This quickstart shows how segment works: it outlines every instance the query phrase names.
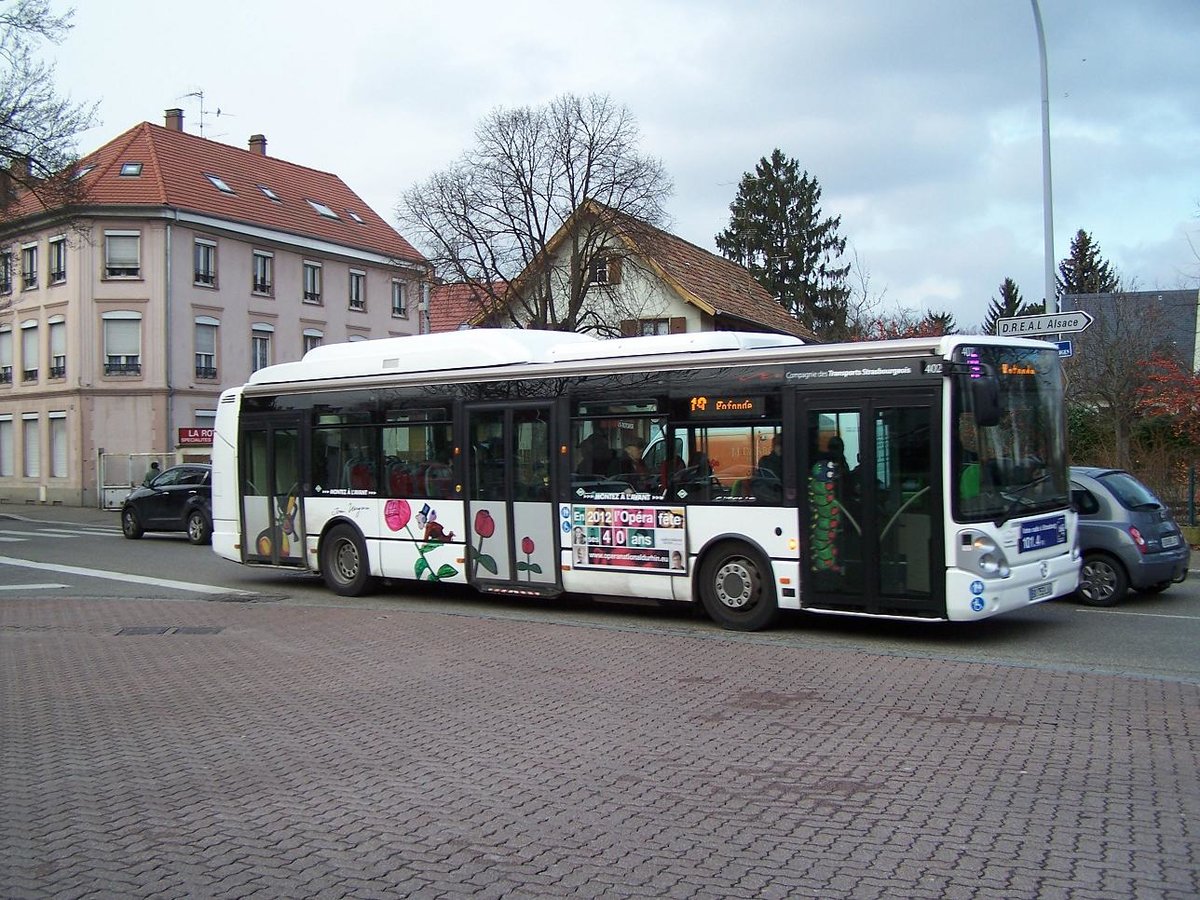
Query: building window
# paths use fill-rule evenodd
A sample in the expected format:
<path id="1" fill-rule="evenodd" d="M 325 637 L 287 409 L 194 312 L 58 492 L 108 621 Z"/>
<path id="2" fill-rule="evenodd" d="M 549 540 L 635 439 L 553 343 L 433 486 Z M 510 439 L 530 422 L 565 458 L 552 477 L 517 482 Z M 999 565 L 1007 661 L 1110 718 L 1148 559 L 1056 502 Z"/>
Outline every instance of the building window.
<path id="1" fill-rule="evenodd" d="M 609 285 L 621 283 L 621 257 L 598 253 L 592 260 L 588 268 L 588 283 L 599 285 Z"/>
<path id="2" fill-rule="evenodd" d="M 252 329 L 252 372 L 271 365 L 271 338 L 274 326 L 263 324 L 255 324 Z"/>
<path id="3" fill-rule="evenodd" d="M 12 415 L 0 415 L 0 477 L 12 477 L 15 471 L 14 464 L 14 431 Z"/>
<path id="4" fill-rule="evenodd" d="M 50 378 L 66 378 L 66 326 L 65 321 L 61 316 L 49 320 L 50 367 L 48 374 Z"/>
<path id="5" fill-rule="evenodd" d="M 0 326 L 0 384 L 11 384 L 13 380 L 13 337 L 11 325 Z"/>
<path id="6" fill-rule="evenodd" d="M 271 295 L 273 287 L 273 254 L 263 251 L 253 251 L 253 267 L 252 290 L 255 294 Z"/>
<path id="7" fill-rule="evenodd" d="M 303 354 L 319 346 L 323 343 L 323 332 L 317 329 L 304 329 L 303 336 Z"/>
<path id="8" fill-rule="evenodd" d="M 66 237 L 60 237 L 49 240 L 49 280 L 51 284 L 58 284 L 66 281 Z"/>
<path id="9" fill-rule="evenodd" d="M 219 321 L 210 317 L 196 317 L 195 322 L 195 375 L 197 379 L 215 380 L 218 376 L 216 351 Z"/>
<path id="10" fill-rule="evenodd" d="M 259 190 L 269 199 L 278 203 L 282 202 L 281 199 L 274 190 L 264 185 L 259 185 Z"/>
<path id="11" fill-rule="evenodd" d="M 303 269 L 304 286 L 303 291 L 303 301 L 309 303 L 320 304 L 322 291 L 321 285 L 322 279 L 322 268 L 320 263 L 310 262 L 304 262 Z"/>
<path id="12" fill-rule="evenodd" d="M 38 380 L 39 357 L 39 339 L 37 323 L 34 319 L 22 323 L 22 360 L 23 382 L 34 382 Z"/>
<path id="13" fill-rule="evenodd" d="M 194 284 L 213 287 L 216 281 L 216 258 L 217 248 L 215 242 L 200 239 L 196 239 L 194 245 Z"/>
<path id="14" fill-rule="evenodd" d="M 23 289 L 31 289 L 37 287 L 37 244 L 26 245 L 22 249 L 22 279 Z"/>
<path id="15" fill-rule="evenodd" d="M 50 478 L 66 478 L 68 474 L 68 447 L 66 411 L 51 411 L 49 415 L 50 463 Z"/>
<path id="16" fill-rule="evenodd" d="M 404 318 L 408 317 L 407 294 L 406 284 L 402 281 L 393 279 L 391 283 L 392 309 L 392 316 Z"/>
<path id="17" fill-rule="evenodd" d="M 11 294 L 13 287 L 13 255 L 11 251 L 5 251 L 0 254 L 0 294 Z"/>
<path id="18" fill-rule="evenodd" d="M 637 321 L 637 335 L 643 336 L 666 335 L 670 333 L 669 323 L 669 319 L 642 319 Z"/>
<path id="19" fill-rule="evenodd" d="M 38 417 L 36 413 L 27 413 L 22 416 L 23 434 L 23 476 L 30 478 L 40 477 L 40 438 Z"/>
<path id="20" fill-rule="evenodd" d="M 136 232 L 110 231 L 105 233 L 105 277 L 110 278 L 140 278 L 140 233 Z"/>
<path id="21" fill-rule="evenodd" d="M 117 311 L 102 314 L 105 361 L 104 374 L 110 376 L 129 376 L 141 374 L 140 353 L 141 331 L 141 314 L 136 312 Z"/>
<path id="22" fill-rule="evenodd" d="M 131 177 L 141 176 L 143 165 L 141 162 L 127 162 L 122 164 L 119 174 L 122 176 Z"/>
<path id="23" fill-rule="evenodd" d="M 349 308 L 353 310 L 365 310 L 365 273 L 355 270 L 351 270 L 349 274 Z"/>

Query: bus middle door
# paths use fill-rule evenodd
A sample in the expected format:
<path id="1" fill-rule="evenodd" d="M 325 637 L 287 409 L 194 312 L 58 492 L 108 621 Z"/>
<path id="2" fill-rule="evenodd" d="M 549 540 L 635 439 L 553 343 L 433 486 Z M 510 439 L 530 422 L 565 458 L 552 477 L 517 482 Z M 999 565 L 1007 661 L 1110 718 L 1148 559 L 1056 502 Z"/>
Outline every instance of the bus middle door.
<path id="1" fill-rule="evenodd" d="M 467 405 L 467 507 L 468 581 L 481 591 L 549 596 L 562 592 L 559 574 L 551 440 L 551 405 L 545 404 Z"/>

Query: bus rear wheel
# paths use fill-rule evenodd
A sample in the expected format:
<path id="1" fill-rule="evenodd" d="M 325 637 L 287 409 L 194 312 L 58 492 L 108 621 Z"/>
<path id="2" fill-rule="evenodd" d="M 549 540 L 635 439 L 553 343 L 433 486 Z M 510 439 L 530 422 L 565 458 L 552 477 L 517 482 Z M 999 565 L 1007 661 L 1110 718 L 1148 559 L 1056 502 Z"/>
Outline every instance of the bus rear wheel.
<path id="1" fill-rule="evenodd" d="M 729 630 L 754 631 L 769 627 L 779 616 L 773 581 L 769 570 L 757 552 L 738 542 L 726 542 L 718 545 L 707 553 L 699 573 L 699 593 L 706 612 L 716 623 Z"/>
<path id="2" fill-rule="evenodd" d="M 343 596 L 360 596 L 370 592 L 374 586 L 374 578 L 370 575 L 368 558 L 365 545 L 359 531 L 348 525 L 337 525 L 327 534 L 321 544 L 321 574 L 327 586 L 336 593 Z"/>

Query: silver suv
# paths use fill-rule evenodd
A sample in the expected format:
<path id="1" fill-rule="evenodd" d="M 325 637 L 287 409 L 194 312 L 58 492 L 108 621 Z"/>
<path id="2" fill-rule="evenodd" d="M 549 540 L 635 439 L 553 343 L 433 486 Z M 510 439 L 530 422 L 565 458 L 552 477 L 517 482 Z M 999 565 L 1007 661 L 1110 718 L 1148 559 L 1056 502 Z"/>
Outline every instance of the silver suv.
<path id="1" fill-rule="evenodd" d="M 1093 467 L 1070 467 L 1072 503 L 1079 514 L 1079 543 L 1083 561 L 1076 598 L 1089 606 L 1111 606 L 1120 601 L 1130 588 L 1143 593 L 1158 593 L 1187 577 L 1190 549 L 1168 508 L 1143 484 L 1125 470 Z"/>

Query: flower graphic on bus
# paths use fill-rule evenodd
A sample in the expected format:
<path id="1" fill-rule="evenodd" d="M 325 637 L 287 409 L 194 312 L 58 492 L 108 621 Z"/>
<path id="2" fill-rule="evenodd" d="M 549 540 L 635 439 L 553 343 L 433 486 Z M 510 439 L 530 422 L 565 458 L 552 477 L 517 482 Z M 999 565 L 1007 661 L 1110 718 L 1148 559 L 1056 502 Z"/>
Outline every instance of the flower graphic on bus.
<path id="1" fill-rule="evenodd" d="M 474 521 L 474 533 L 479 536 L 479 542 L 477 547 L 471 548 L 471 558 L 474 564 L 474 573 L 477 577 L 480 565 L 493 575 L 498 574 L 498 566 L 493 556 L 483 553 L 483 546 L 484 540 L 492 537 L 495 532 L 496 524 L 488 509 L 479 509 L 476 514 Z"/>
<path id="2" fill-rule="evenodd" d="M 446 541 L 453 537 L 453 532 L 445 533 L 440 526 L 431 531 L 428 523 L 436 521 L 436 512 L 426 504 L 416 517 L 417 524 L 423 529 L 422 537 L 424 542 L 417 545 L 418 558 L 414 566 L 414 577 L 419 580 L 439 581 L 459 574 L 451 564 L 445 563 L 435 569 L 426 555 L 444 545 Z M 384 513 L 385 522 L 389 529 L 397 532 L 403 529 L 413 541 L 418 541 L 418 537 L 413 532 L 409 525 L 413 518 L 411 507 L 407 500 L 390 500 L 385 504 Z"/>
<path id="3" fill-rule="evenodd" d="M 531 557 L 535 549 L 535 544 L 530 536 L 526 536 L 522 539 L 521 548 L 526 557 L 525 561 L 518 561 L 516 567 L 518 571 L 525 571 L 527 574 L 527 581 L 531 581 L 533 573 L 542 574 L 542 569 L 539 564 L 531 562 Z"/>

